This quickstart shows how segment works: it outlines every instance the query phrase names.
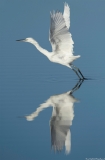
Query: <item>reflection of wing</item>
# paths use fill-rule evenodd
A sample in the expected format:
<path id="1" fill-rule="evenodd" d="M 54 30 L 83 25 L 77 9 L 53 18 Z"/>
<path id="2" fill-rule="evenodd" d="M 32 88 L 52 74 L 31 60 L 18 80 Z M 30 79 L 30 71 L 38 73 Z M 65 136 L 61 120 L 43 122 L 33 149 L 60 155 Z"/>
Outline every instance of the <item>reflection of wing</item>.
<path id="1" fill-rule="evenodd" d="M 51 132 L 51 141 L 52 147 L 53 149 L 58 151 L 62 150 L 65 144 L 67 134 L 69 130 L 70 126 L 65 124 L 64 126 L 64 121 L 62 125 L 62 121 L 60 117 L 55 116 L 53 117 L 52 117 L 50 122 Z"/>
<path id="2" fill-rule="evenodd" d="M 59 95 L 51 96 L 50 98 L 53 103 L 53 109 L 52 116 L 50 122 L 51 138 L 52 149 L 54 149 L 56 151 L 61 151 L 65 145 L 65 151 L 67 155 L 70 152 L 71 148 L 71 141 L 70 126 L 72 125 L 72 121 L 74 117 L 74 102 L 78 102 L 77 101 L 70 93 L 72 92 L 70 91 Z"/>

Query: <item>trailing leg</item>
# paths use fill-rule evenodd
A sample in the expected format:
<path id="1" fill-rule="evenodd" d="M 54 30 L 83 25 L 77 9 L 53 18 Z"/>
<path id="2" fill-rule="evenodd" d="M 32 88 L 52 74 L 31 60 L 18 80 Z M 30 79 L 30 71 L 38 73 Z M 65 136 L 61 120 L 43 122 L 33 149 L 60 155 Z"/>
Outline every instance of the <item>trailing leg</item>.
<path id="1" fill-rule="evenodd" d="M 80 69 L 75 66 L 73 64 L 70 65 L 73 71 L 77 74 L 78 77 L 79 77 L 79 79 L 86 79 L 81 72 Z M 80 73 L 78 74 L 78 73 Z M 79 74 L 81 74 L 79 75 Z M 81 77 L 80 76 L 81 75 Z M 82 77 L 82 78 L 81 78 Z"/>
<path id="2" fill-rule="evenodd" d="M 79 78 L 80 79 L 81 79 L 80 75 L 78 73 L 75 69 L 72 69 L 76 74 Z"/>

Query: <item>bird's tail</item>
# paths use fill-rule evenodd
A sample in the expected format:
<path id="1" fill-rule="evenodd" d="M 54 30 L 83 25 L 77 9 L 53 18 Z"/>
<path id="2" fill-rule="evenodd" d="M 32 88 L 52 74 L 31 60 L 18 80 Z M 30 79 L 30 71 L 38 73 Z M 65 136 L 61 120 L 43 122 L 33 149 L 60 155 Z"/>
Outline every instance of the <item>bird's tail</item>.
<path id="1" fill-rule="evenodd" d="M 76 55 L 78 56 L 72 56 L 71 58 L 71 62 L 72 62 L 80 57 L 80 55 Z"/>
<path id="2" fill-rule="evenodd" d="M 78 56 L 73 56 L 73 61 L 81 57 L 80 55 L 76 55 Z"/>
<path id="3" fill-rule="evenodd" d="M 74 55 L 75 59 L 82 57 L 79 55 L 75 56 Z"/>

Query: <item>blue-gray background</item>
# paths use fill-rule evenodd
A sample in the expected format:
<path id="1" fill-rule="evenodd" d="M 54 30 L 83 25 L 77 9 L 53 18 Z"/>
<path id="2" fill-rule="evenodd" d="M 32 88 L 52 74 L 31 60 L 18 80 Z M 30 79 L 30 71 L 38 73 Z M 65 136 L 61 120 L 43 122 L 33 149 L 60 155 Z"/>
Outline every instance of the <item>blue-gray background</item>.
<path id="1" fill-rule="evenodd" d="M 53 108 L 45 109 L 33 122 L 28 122 L 23 118 L 18 118 L 19 116 L 23 116 L 34 112 L 37 107 L 51 96 L 55 94 L 60 94 L 70 90 L 77 83 L 77 76 L 68 68 L 58 64 L 52 63 L 44 56 L 36 50 L 36 49 L 32 44 L 17 42 L 14 40 L 28 37 L 32 37 L 36 39 L 42 47 L 50 51 L 51 51 L 51 46 L 48 40 L 49 35 L 50 17 L 49 11 L 58 10 L 63 11 L 64 4 L 64 0 L 24 0 L 26 1 L 20 0 L 0 0 L 0 160 L 24 160 L 55 159 L 70 159 L 75 160 L 79 159 L 83 160 L 86 158 L 105 158 L 105 0 L 67 0 L 66 2 L 70 5 L 71 11 L 71 25 L 70 29 L 74 42 L 74 51 L 75 55 L 81 54 L 81 58 L 74 62 L 75 65 L 79 67 L 85 76 L 94 79 L 89 81 L 85 81 L 79 90 L 73 94 L 75 97 L 80 100 L 80 103 L 75 104 L 74 113 L 75 115 L 72 126 L 70 127 L 71 133 L 71 152 L 67 157 L 63 151 L 58 154 L 51 151 L 49 122 Z"/>

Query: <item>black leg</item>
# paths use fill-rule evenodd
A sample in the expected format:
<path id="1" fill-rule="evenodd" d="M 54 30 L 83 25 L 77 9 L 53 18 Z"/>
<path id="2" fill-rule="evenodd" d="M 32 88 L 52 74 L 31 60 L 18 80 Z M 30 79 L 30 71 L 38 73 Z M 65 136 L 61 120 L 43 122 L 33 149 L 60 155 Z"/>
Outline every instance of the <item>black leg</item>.
<path id="1" fill-rule="evenodd" d="M 83 75 L 80 70 L 80 69 L 75 66 L 73 64 L 70 65 L 74 72 L 77 74 L 78 77 L 79 77 L 79 79 L 87 79 Z M 80 77 L 79 74 L 82 76 Z M 78 72 L 80 73 L 78 74 Z M 81 78 L 82 77 L 82 78 Z"/>
<path id="2" fill-rule="evenodd" d="M 79 78 L 80 80 L 81 78 L 78 73 L 75 69 L 72 69 L 76 74 Z"/>
<path id="3" fill-rule="evenodd" d="M 81 72 L 79 68 L 78 67 L 78 72 L 79 72 L 83 79 L 85 79 L 85 78 Z"/>

